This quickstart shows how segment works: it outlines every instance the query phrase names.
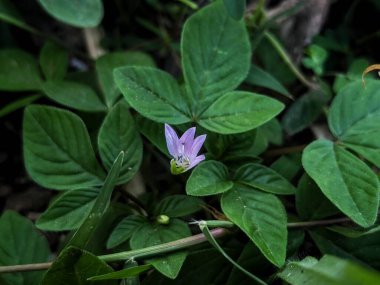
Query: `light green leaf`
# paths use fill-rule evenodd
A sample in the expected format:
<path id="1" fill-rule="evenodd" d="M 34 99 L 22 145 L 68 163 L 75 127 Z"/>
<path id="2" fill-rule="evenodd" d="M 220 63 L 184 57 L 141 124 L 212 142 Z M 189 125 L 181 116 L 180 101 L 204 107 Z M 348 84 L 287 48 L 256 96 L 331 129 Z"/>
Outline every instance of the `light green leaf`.
<path id="1" fill-rule="evenodd" d="M 33 56 L 28 53 L 18 49 L 4 49 L 0 51 L 0 90 L 11 91 L 23 91 L 40 90 L 42 82 L 41 76 L 39 72 L 37 63 Z"/>
<path id="2" fill-rule="evenodd" d="M 0 0 L 0 20 L 16 26 L 20 28 L 28 31 L 33 33 L 37 33 L 37 31 L 33 28 L 28 25 L 17 10 L 16 8 L 11 1 L 7 0 Z"/>
<path id="3" fill-rule="evenodd" d="M 198 198 L 185 195 L 170 195 L 160 201 L 156 206 L 154 211 L 154 215 L 158 216 L 159 215 L 165 215 L 172 218 L 186 216 L 192 214 L 201 210 L 204 205 L 204 201 Z"/>
<path id="4" fill-rule="evenodd" d="M 339 210 L 331 203 L 321 191 L 319 187 L 315 183 L 306 173 L 300 179 L 296 193 L 296 208 L 299 215 L 303 220 L 316 220 L 321 219 L 338 214 Z"/>
<path id="5" fill-rule="evenodd" d="M 220 162 L 211 160 L 202 163 L 195 168 L 187 181 L 186 186 L 186 192 L 188 195 L 199 196 L 203 196 L 219 194 L 227 191 L 233 187 L 233 182 L 229 178 L 228 170 L 226 166 Z"/>
<path id="6" fill-rule="evenodd" d="M 49 246 L 45 238 L 36 230 L 31 221 L 21 216 L 17 213 L 12 211 L 5 211 L 0 218 L 0 266 L 23 264 L 38 263 L 47 262 L 50 254 Z M 0 283 L 3 285 L 39 285 L 44 273 L 43 271 L 32 271 L 30 272 L 0 274 Z"/>
<path id="7" fill-rule="evenodd" d="M 235 185 L 231 190 L 223 194 L 221 201 L 222 210 L 224 214 L 244 232 L 248 235 L 250 239 L 254 242 L 266 258 L 274 264 L 279 267 L 283 265 L 285 261 L 287 238 L 287 219 L 286 212 L 281 202 L 276 196 L 239 185 Z"/>
<path id="8" fill-rule="evenodd" d="M 367 79 L 365 89 L 360 80 L 358 80 L 342 88 L 335 98 L 331 107 L 328 118 L 331 131 L 345 145 L 361 155 L 380 168 L 380 130 L 378 127 L 380 124 L 380 81 Z"/>
<path id="9" fill-rule="evenodd" d="M 135 215 L 129 215 L 118 223 L 118 224 L 112 232 L 107 241 L 107 248 L 112 248 L 117 246 L 128 240 L 132 235 L 136 229 L 148 221 L 143 216 Z"/>
<path id="10" fill-rule="evenodd" d="M 117 182 L 123 163 L 124 153 L 120 152 L 108 174 L 100 191 L 90 212 L 84 221 L 79 228 L 74 234 L 70 240 L 65 247 L 72 246 L 83 248 L 86 248 L 89 242 L 95 231 L 99 225 L 109 206 L 113 190 Z"/>
<path id="11" fill-rule="evenodd" d="M 148 270 L 152 267 L 150 264 L 146 264 L 148 265 L 143 265 L 124 269 L 119 271 L 109 273 L 101 275 L 97 275 L 89 278 L 87 279 L 91 281 L 104 280 L 115 280 L 127 278 L 138 275 Z"/>
<path id="12" fill-rule="evenodd" d="M 312 143 L 304 150 L 302 161 L 304 167 L 306 171 L 317 184 L 328 199 L 338 208 L 355 222 L 363 227 L 367 227 L 373 224 L 377 216 L 377 211 L 379 204 L 379 183 L 378 179 L 371 169 L 363 162 L 346 150 L 330 141 L 320 140 Z"/>
<path id="13" fill-rule="evenodd" d="M 236 171 L 234 178 L 237 182 L 266 192 L 283 195 L 291 195 L 296 193 L 295 187 L 287 180 L 279 174 L 270 168 L 259 164 L 250 163 L 242 166 Z"/>
<path id="14" fill-rule="evenodd" d="M 228 13 L 233 19 L 238 20 L 242 19 L 242 18 L 244 15 L 244 13 L 246 5 L 246 0 L 224 0 L 224 4 L 226 9 Z"/>
<path id="15" fill-rule="evenodd" d="M 68 111 L 52 107 L 33 105 L 25 108 L 23 128 L 23 149 L 26 169 L 31 177 L 38 183 L 45 187 L 59 190 L 83 188 L 101 185 L 105 175 L 97 161 L 93 150 L 87 130 L 82 120 L 76 115 Z"/>
<path id="16" fill-rule="evenodd" d="M 56 260 L 46 274 L 41 284 L 42 285 L 114 285 L 119 284 L 115 281 L 103 281 L 97 282 L 87 281 L 88 278 L 96 275 L 105 274 L 113 272 L 111 267 L 94 255 L 87 251 L 71 246 L 62 251 Z"/>
<path id="17" fill-rule="evenodd" d="M 51 80 L 60 80 L 64 78 L 66 74 L 68 66 L 69 60 L 69 56 L 67 51 L 62 47 L 48 40 L 43 47 L 40 52 L 40 56 L 39 60 L 42 71 L 46 79 Z"/>
<path id="18" fill-rule="evenodd" d="M 113 70 L 119 67 L 130 65 L 144 66 L 148 66 L 155 67 L 155 64 L 152 58 L 148 55 L 144 53 L 140 52 L 131 51 L 129 52 L 118 52 L 108 53 L 100 57 L 96 61 L 96 70 L 101 89 L 104 95 L 106 104 L 108 108 L 114 105 L 118 98 L 121 93 L 117 87 L 114 81 L 113 74 Z"/>
<path id="19" fill-rule="evenodd" d="M 40 216 L 36 222 L 36 225 L 39 229 L 47 231 L 61 231 L 78 229 L 90 212 L 95 200 L 99 193 L 99 189 L 93 188 L 89 188 L 87 189 L 80 189 L 68 191 L 62 194 L 60 197 L 53 201 L 47 210 Z"/>
<path id="20" fill-rule="evenodd" d="M 169 225 L 153 224 L 149 224 L 147 223 L 137 229 L 133 234 L 131 238 L 130 243 L 132 249 L 140 249 L 169 242 L 190 236 L 191 233 L 186 223 L 177 219 L 171 219 Z M 151 259 L 146 261 L 151 264 L 164 275 L 172 279 L 176 278 L 188 253 L 182 250 L 181 252 L 172 253 L 159 258 Z"/>
<path id="21" fill-rule="evenodd" d="M 279 277 L 292 285 L 299 285 L 303 284 L 314 285 L 343 285 L 341 284 L 350 285 L 360 285 L 364 284 L 369 285 L 376 285 L 380 283 L 380 274 L 377 272 L 368 268 L 360 266 L 352 262 L 329 255 L 326 255 L 319 261 L 312 257 L 307 257 L 301 261 L 292 261 L 287 264 L 283 271 L 278 274 Z"/>
<path id="22" fill-rule="evenodd" d="M 135 126 L 135 122 L 130 114 L 125 102 L 121 102 L 111 109 L 111 110 L 107 115 L 99 131 L 98 140 L 98 145 L 100 156 L 107 169 L 111 168 L 115 159 L 119 155 L 120 151 L 124 151 L 125 156 L 118 183 L 119 184 L 129 182 L 139 169 L 142 159 L 142 142 L 139 134 Z"/>
<path id="23" fill-rule="evenodd" d="M 42 89 L 45 94 L 51 99 L 56 102 L 68 107 L 79 110 L 91 112 L 99 112 L 106 111 L 106 107 L 92 88 L 84 84 L 70 81 L 46 81 L 43 85 Z"/>
<path id="24" fill-rule="evenodd" d="M 101 0 L 83 0 L 79 1 L 63 0 L 38 0 L 41 5 L 45 10 L 49 14 L 56 19 L 70 25 L 81 28 L 85 28 L 94 27 L 99 24 L 103 17 L 103 6 Z"/>
<path id="25" fill-rule="evenodd" d="M 229 134 L 246 132 L 262 125 L 277 115 L 283 110 L 284 106 L 282 103 L 272 98 L 254 93 L 239 91 L 233 91 L 225 94 L 214 102 L 201 116 L 199 122 L 200 125 L 208 130 L 223 134 Z"/>
<path id="26" fill-rule="evenodd" d="M 246 77 L 250 66 L 250 62 L 251 54 L 248 34 L 243 21 L 235 21 L 228 15 L 222 2 L 218 1 L 203 8 L 189 18 L 185 23 L 182 34 L 181 49 L 183 71 L 189 94 L 192 98 L 194 103 L 200 105 L 197 108 L 197 113 L 207 107 L 224 93 L 235 89 Z"/>
<path id="27" fill-rule="evenodd" d="M 125 67 L 117 68 L 114 72 L 115 81 L 128 103 L 142 115 L 157 122 L 173 124 L 182 124 L 190 121 L 190 116 L 188 110 L 187 103 L 175 79 L 169 74 L 158 69 L 147 67 L 135 67 Z"/>
<path id="28" fill-rule="evenodd" d="M 251 65 L 249 73 L 246 79 L 245 80 L 246 83 L 256 86 L 264 87 L 277 92 L 291 99 L 293 99 L 293 97 L 285 87 L 273 76 L 269 73 L 259 67 L 255 65 Z"/>

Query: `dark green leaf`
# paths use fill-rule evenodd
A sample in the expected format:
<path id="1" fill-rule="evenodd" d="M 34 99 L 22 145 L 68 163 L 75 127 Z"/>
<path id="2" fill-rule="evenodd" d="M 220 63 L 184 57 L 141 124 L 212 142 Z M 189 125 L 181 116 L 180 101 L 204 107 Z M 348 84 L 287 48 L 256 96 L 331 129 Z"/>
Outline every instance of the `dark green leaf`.
<path id="1" fill-rule="evenodd" d="M 42 95 L 29 95 L 31 96 L 24 97 L 20 99 L 14 101 L 6 105 L 0 109 L 0 118 L 9 114 L 17 110 L 29 105 L 40 98 L 41 98 Z"/>
<path id="2" fill-rule="evenodd" d="M 36 105 L 26 107 L 24 115 L 23 133 L 24 145 L 23 143 L 25 164 L 27 170 L 31 177 L 38 183 L 45 187 L 59 190 L 84 188 L 88 187 L 101 185 L 105 175 L 97 161 L 91 144 L 89 135 L 83 122 L 77 115 L 68 111 L 56 108 Z"/>
<path id="3" fill-rule="evenodd" d="M 235 89 L 245 78 L 249 70 L 251 54 L 248 35 L 243 22 L 234 20 L 227 14 L 222 2 L 218 1 L 194 13 L 186 22 L 183 29 L 181 46 L 182 62 L 183 71 L 189 94 L 191 95 L 194 102 L 199 105 L 197 109 L 197 113 L 207 107 L 224 93 Z"/>
<path id="4" fill-rule="evenodd" d="M 171 219 L 169 225 L 153 224 L 149 224 L 147 223 L 137 229 L 133 234 L 131 238 L 130 243 L 132 249 L 140 249 L 169 242 L 190 236 L 191 233 L 186 223 L 177 219 Z M 182 250 L 181 252 L 171 253 L 159 258 L 151 259 L 146 261 L 151 264 L 159 271 L 166 276 L 172 279 L 176 278 L 188 253 Z"/>
<path id="5" fill-rule="evenodd" d="M 224 4 L 228 14 L 234 19 L 237 20 L 239 20 L 243 18 L 246 5 L 246 0 L 224 0 Z"/>
<path id="6" fill-rule="evenodd" d="M 39 72 L 37 63 L 33 56 L 28 53 L 18 49 L 4 49 L 0 51 L 0 90 L 13 91 L 21 91 L 40 90 L 42 82 L 41 76 Z"/>
<path id="7" fill-rule="evenodd" d="M 284 155 L 272 163 L 270 167 L 281 175 L 285 178 L 290 181 L 295 177 L 302 168 L 301 157 L 302 157 L 300 153 L 296 153 L 294 154 Z"/>
<path id="8" fill-rule="evenodd" d="M 229 134 L 246 132 L 262 125 L 277 115 L 283 110 L 284 106 L 282 103 L 272 98 L 254 93 L 239 91 L 233 91 L 225 94 L 214 102 L 211 105 L 200 117 L 199 124 L 203 127 L 211 131 L 223 134 Z"/>
<path id="9" fill-rule="evenodd" d="M 65 76 L 67 71 L 69 60 L 68 52 L 62 47 L 52 42 L 46 42 L 41 51 L 39 60 L 42 71 L 46 79 L 51 80 L 62 80 Z"/>
<path id="10" fill-rule="evenodd" d="M 157 216 L 162 214 L 173 218 L 186 216 L 192 214 L 201 210 L 204 204 L 203 200 L 195 197 L 191 197 L 186 195 L 172 195 L 163 199 L 157 204 L 153 213 Z"/>
<path id="11" fill-rule="evenodd" d="M 61 231 L 78 229 L 90 212 L 95 200 L 99 193 L 99 189 L 93 188 L 89 188 L 87 189 L 80 189 L 68 191 L 55 200 L 43 214 L 39 218 L 36 222 L 36 226 L 40 229 L 47 231 Z"/>
<path id="12" fill-rule="evenodd" d="M 38 0 L 41 5 L 50 15 L 58 20 L 70 25 L 77 27 L 84 28 L 94 27 L 98 25 L 102 19 L 103 15 L 103 6 L 101 0 L 83 0 L 74 2 L 69 0 Z"/>
<path id="13" fill-rule="evenodd" d="M 105 274 L 101 275 L 99 275 L 88 278 L 88 280 L 92 281 L 105 280 L 113 280 L 122 279 L 138 275 L 143 272 L 149 270 L 152 266 L 149 264 L 145 265 L 143 265 L 130 268 L 128 268 L 118 271 Z"/>
<path id="14" fill-rule="evenodd" d="M 86 85 L 79 83 L 71 81 L 48 81 L 43 84 L 43 92 L 51 99 L 56 102 L 68 107 L 79 110 L 93 112 L 99 112 L 106 111 L 106 107 L 92 88 Z"/>
<path id="15" fill-rule="evenodd" d="M 292 184 L 279 174 L 270 168 L 259 164 L 250 163 L 242 166 L 236 171 L 234 178 L 238 183 L 242 183 L 248 186 L 267 192 L 276 194 L 289 195 L 295 194 L 296 190 Z"/>
<path id="16" fill-rule="evenodd" d="M 283 143 L 283 133 L 281 125 L 278 120 L 275 118 L 269 121 L 263 125 L 259 127 L 260 135 L 265 136 L 267 141 L 272 144 L 277 145 L 282 145 Z"/>
<path id="17" fill-rule="evenodd" d="M 287 219 L 286 212 L 280 200 L 275 196 L 271 194 L 244 187 L 236 184 L 231 190 L 223 194 L 221 202 L 223 213 L 243 231 L 247 234 L 250 238 L 258 247 L 267 259 L 280 268 L 285 262 L 287 238 Z"/>
<path id="18" fill-rule="evenodd" d="M 352 262 L 328 255 L 324 255 L 320 261 L 312 257 L 307 257 L 301 261 L 293 261 L 289 262 L 282 272 L 278 274 L 280 278 L 293 285 L 299 285 L 303 284 L 314 285 L 339 285 L 343 284 L 348 285 L 360 285 L 364 284 L 369 285 L 377 285 L 380 281 L 380 273 L 358 265 Z"/>
<path id="19" fill-rule="evenodd" d="M 118 52 L 108 53 L 102 56 L 96 60 L 96 69 L 100 86 L 104 95 L 107 106 L 109 108 L 113 106 L 121 93 L 118 89 L 114 81 L 113 74 L 113 70 L 119 67 L 130 65 L 147 66 L 155 67 L 155 63 L 151 57 L 145 53 L 139 52 L 129 51 L 131 52 Z"/>
<path id="20" fill-rule="evenodd" d="M 189 195 L 198 196 L 202 196 L 213 195 L 225 192 L 232 188 L 233 182 L 229 180 L 228 170 L 226 166 L 220 162 L 211 160 L 202 163 L 194 169 L 189 178 L 186 184 L 186 193 Z"/>
<path id="21" fill-rule="evenodd" d="M 5 211 L 0 218 L 0 266 L 23 264 L 47 262 L 50 254 L 49 246 L 46 240 L 41 234 L 37 232 L 32 223 L 27 219 L 12 211 Z M 33 271 L 29 272 L 0 274 L 0 283 L 3 285 L 39 285 L 44 273 L 43 271 Z"/>
<path id="22" fill-rule="evenodd" d="M 33 33 L 36 33 L 36 30 L 28 25 L 17 10 L 16 8 L 11 1 L 7 0 L 0 0 L 0 20 L 4 21 L 8 23 Z"/>
<path id="23" fill-rule="evenodd" d="M 104 165 L 105 165 L 108 170 L 112 167 L 114 161 L 120 152 L 120 151 L 124 151 L 125 156 L 118 183 L 126 183 L 135 175 L 139 168 L 142 160 L 142 142 L 139 134 L 135 126 L 135 122 L 130 114 L 125 102 L 121 102 L 111 109 L 111 110 L 107 115 L 99 131 L 98 140 L 98 145 L 100 156 Z"/>
<path id="24" fill-rule="evenodd" d="M 311 143 L 304 151 L 302 161 L 304 167 L 306 171 L 317 184 L 328 199 L 338 208 L 355 222 L 363 227 L 367 227 L 373 224 L 376 220 L 379 203 L 379 183 L 378 179 L 371 169 L 363 162 L 346 150 L 330 141 L 322 140 Z"/>
<path id="25" fill-rule="evenodd" d="M 142 115 L 157 122 L 173 124 L 179 124 L 189 122 L 190 118 L 186 100 L 183 96 L 178 84 L 171 75 L 158 69 L 147 67 L 125 67 L 117 68 L 114 73 L 115 82 L 123 94 L 128 103 Z"/>

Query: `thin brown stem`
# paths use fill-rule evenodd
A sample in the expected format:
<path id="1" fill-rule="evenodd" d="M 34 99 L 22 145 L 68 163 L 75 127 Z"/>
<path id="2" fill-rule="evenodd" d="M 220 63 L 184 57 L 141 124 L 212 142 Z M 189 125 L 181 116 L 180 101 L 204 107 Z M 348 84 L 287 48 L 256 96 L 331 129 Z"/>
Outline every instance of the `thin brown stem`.
<path id="1" fill-rule="evenodd" d="M 341 217 L 343 218 L 338 218 L 326 220 L 318 220 L 314 221 L 298 222 L 288 223 L 287 226 L 289 228 L 306 228 L 322 226 L 331 225 L 339 223 L 351 222 L 352 221 L 350 218 L 346 217 Z"/>

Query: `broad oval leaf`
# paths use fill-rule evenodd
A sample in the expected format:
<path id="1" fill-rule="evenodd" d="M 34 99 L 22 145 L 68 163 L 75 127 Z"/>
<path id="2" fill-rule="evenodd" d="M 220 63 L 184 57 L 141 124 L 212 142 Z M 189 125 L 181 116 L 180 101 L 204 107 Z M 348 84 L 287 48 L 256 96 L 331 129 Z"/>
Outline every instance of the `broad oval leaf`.
<path id="1" fill-rule="evenodd" d="M 87 130 L 83 122 L 78 116 L 71 112 L 57 108 L 37 105 L 33 105 L 25 108 L 23 128 L 23 147 L 25 163 L 26 168 L 31 177 L 38 183 L 45 187 L 58 190 L 83 188 L 101 185 L 105 174 L 96 160 Z"/>
<path id="2" fill-rule="evenodd" d="M 80 189 L 68 191 L 64 193 L 52 203 L 46 211 L 40 216 L 36 222 L 36 225 L 39 229 L 47 231 L 61 231 L 77 229 L 83 222 L 88 215 L 99 193 L 99 189 L 93 188 L 86 189 Z"/>
<path id="3" fill-rule="evenodd" d="M 21 91 L 40 90 L 42 82 L 41 76 L 39 72 L 37 63 L 33 56 L 28 53 L 18 49 L 4 49 L 0 51 L 0 90 L 13 91 Z"/>
<path id="4" fill-rule="evenodd" d="M 5 211 L 0 218 L 0 266 L 1 266 L 47 262 L 50 255 L 49 245 L 45 238 L 36 230 L 31 221 L 21 216 L 17 213 L 12 211 Z M 33 271 L 29 272 L 22 272 L 10 274 L 0 273 L 0 283 L 3 285 L 39 285 L 45 272 L 42 271 Z"/>
<path id="5" fill-rule="evenodd" d="M 75 285 L 114 285 L 119 284 L 115 281 L 103 281 L 95 282 L 87 281 L 88 278 L 97 275 L 105 274 L 113 272 L 113 269 L 103 261 L 96 256 L 89 252 L 78 248 L 71 246 L 63 250 L 47 272 L 41 284 L 42 285 L 68 285 L 66 284 Z"/>
<path id="6" fill-rule="evenodd" d="M 200 117 L 199 124 L 203 127 L 211 131 L 224 134 L 242 133 L 256 128 L 272 119 L 282 111 L 284 107 L 282 103 L 272 98 L 254 93 L 239 91 L 236 91 L 227 93 L 214 102 Z"/>
<path id="7" fill-rule="evenodd" d="M 379 204 L 379 183 L 378 179 L 371 169 L 363 162 L 346 150 L 330 141 L 320 140 L 312 143 L 304 150 L 302 160 L 303 165 L 306 171 L 317 184 L 328 199 L 338 208 L 355 222 L 364 227 L 372 225 L 375 221 Z"/>
<path id="8" fill-rule="evenodd" d="M 232 188 L 233 182 L 229 180 L 228 170 L 226 166 L 220 162 L 216 161 L 207 161 L 202 163 L 194 169 L 186 183 L 186 193 L 189 195 L 198 196 L 202 196 L 213 195 L 225 192 Z"/>
<path id="9" fill-rule="evenodd" d="M 186 216 L 192 214 L 201 210 L 204 205 L 204 201 L 198 198 L 185 195 L 170 195 L 161 200 L 156 206 L 153 213 L 157 216 L 160 215 L 165 215 L 172 218 Z"/>
<path id="10" fill-rule="evenodd" d="M 100 57 L 96 61 L 96 70 L 98 78 L 105 100 L 107 107 L 111 107 L 116 102 L 118 98 L 121 93 L 117 87 L 114 81 L 113 74 L 113 70 L 119 67 L 128 65 L 147 66 L 155 67 L 155 64 L 153 60 L 150 56 L 146 54 L 141 52 L 130 51 L 128 52 L 118 52 L 108 53 Z"/>
<path id="11" fill-rule="evenodd" d="M 42 71 L 46 79 L 51 80 L 61 80 L 65 77 L 67 70 L 69 62 L 69 56 L 67 50 L 60 46 L 50 41 L 47 41 L 41 50 L 39 60 Z"/>
<path id="12" fill-rule="evenodd" d="M 100 129 L 98 137 L 98 146 L 101 159 L 106 168 L 110 169 L 114 161 L 121 151 L 124 151 L 124 161 L 118 182 L 119 184 L 129 182 L 139 169 L 142 159 L 142 143 L 141 138 L 136 128 L 134 120 L 130 114 L 126 102 L 120 102 L 108 113 Z"/>
<path id="13" fill-rule="evenodd" d="M 251 54 L 248 34 L 243 21 L 236 21 L 229 17 L 221 1 L 216 2 L 200 10 L 189 18 L 185 23 L 182 34 L 181 47 L 182 63 L 185 80 L 189 92 L 192 96 L 193 101 L 201 106 L 197 110 L 202 110 L 224 93 L 235 89 L 245 78 L 249 70 Z"/>
<path id="14" fill-rule="evenodd" d="M 58 103 L 71 108 L 84 111 L 93 112 L 99 112 L 106 111 L 106 107 L 92 88 L 86 85 L 80 83 L 68 81 L 46 81 L 43 85 L 42 90 L 49 98 Z"/>
<path id="15" fill-rule="evenodd" d="M 98 25 L 102 19 L 103 15 L 103 6 L 101 0 L 83 0 L 79 1 L 63 0 L 38 0 L 41 5 L 50 15 L 58 20 L 70 25 L 77 27 L 83 28 L 94 27 Z"/>
<path id="16" fill-rule="evenodd" d="M 112 232 L 107 241 L 107 248 L 112 248 L 117 246 L 128 240 L 132 235 L 136 229 L 148 221 L 143 216 L 135 215 L 129 215 L 129 216 L 120 221 L 113 231 Z"/>
<path id="17" fill-rule="evenodd" d="M 246 0 L 224 0 L 224 4 L 226 9 L 228 13 L 233 19 L 238 20 L 242 19 L 242 18 L 244 14 L 246 4 Z"/>
<path id="18" fill-rule="evenodd" d="M 265 166 L 258 164 L 250 163 L 242 166 L 236 171 L 234 178 L 238 183 L 242 183 L 245 185 L 256 188 L 263 191 L 276 194 L 289 195 L 295 194 L 296 190 L 294 186 L 287 180 L 275 171 Z"/>
<path id="19" fill-rule="evenodd" d="M 365 89 L 360 80 L 347 85 L 339 91 L 332 104 L 328 115 L 329 126 L 333 134 L 348 147 L 361 155 L 373 163 L 380 168 L 380 130 L 378 126 L 380 125 L 380 82 L 376 80 L 367 79 Z"/>
<path id="20" fill-rule="evenodd" d="M 272 194 L 262 192 L 239 185 L 235 185 L 231 190 L 223 194 L 221 201 L 222 210 L 224 214 L 244 232 L 245 232 L 256 245 L 267 259 L 275 265 L 279 267 L 284 264 L 286 255 L 287 235 L 287 218 L 285 209 L 280 200 Z"/>
<path id="21" fill-rule="evenodd" d="M 137 229 L 133 234 L 130 241 L 130 245 L 132 249 L 140 249 L 169 242 L 190 236 L 191 232 L 186 223 L 178 219 L 171 219 L 169 225 L 153 224 L 147 223 Z M 149 259 L 146 262 L 151 264 L 164 275 L 172 279 L 176 278 L 187 256 L 187 252 L 183 251 L 169 254 L 159 258 Z"/>
<path id="22" fill-rule="evenodd" d="M 190 118 L 186 101 L 178 84 L 170 74 L 155 68 L 133 66 L 135 67 L 125 67 L 117 68 L 114 72 L 115 81 L 128 103 L 142 115 L 157 122 L 173 124 L 182 124 L 190 121 Z"/>

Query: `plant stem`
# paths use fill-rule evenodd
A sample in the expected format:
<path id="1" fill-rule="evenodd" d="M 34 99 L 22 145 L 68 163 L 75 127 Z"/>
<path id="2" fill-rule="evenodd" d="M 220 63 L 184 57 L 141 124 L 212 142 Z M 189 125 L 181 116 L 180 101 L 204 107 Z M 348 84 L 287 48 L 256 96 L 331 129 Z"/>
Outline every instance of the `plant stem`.
<path id="1" fill-rule="evenodd" d="M 327 220 L 320 220 L 312 221 L 300 222 L 288 223 L 287 226 L 289 228 L 303 228 L 307 227 L 307 228 L 320 226 L 336 224 L 339 223 L 349 222 L 353 221 L 349 218 L 347 217 L 341 217 L 343 218 L 338 218 Z"/>
<path id="2" fill-rule="evenodd" d="M 264 156 L 268 157 L 272 157 L 287 154 L 302 152 L 307 145 L 307 144 L 304 145 L 300 145 L 288 147 L 283 148 L 279 148 L 267 151 L 264 154 Z"/>

